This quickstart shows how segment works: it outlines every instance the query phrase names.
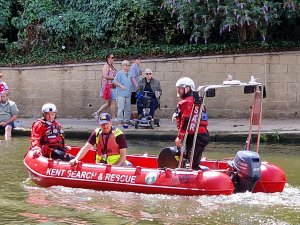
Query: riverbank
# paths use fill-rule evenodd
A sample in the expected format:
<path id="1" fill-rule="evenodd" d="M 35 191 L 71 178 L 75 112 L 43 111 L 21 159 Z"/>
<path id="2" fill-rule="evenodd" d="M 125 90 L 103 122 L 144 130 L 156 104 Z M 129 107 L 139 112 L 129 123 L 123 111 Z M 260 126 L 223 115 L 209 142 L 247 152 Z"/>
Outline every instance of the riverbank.
<path id="1" fill-rule="evenodd" d="M 299 119 L 289 119 L 285 120 L 273 119 L 264 119 L 262 123 L 261 132 L 261 141 L 265 142 L 296 143 L 300 143 L 300 126 Z M 211 141 L 220 142 L 236 142 L 245 141 L 249 127 L 249 119 L 210 119 L 208 128 L 211 136 Z M 174 140 L 177 134 L 176 124 L 169 119 L 161 119 L 161 126 L 153 129 L 140 128 L 136 129 L 131 125 L 127 128 L 117 126 L 122 129 L 128 139 L 142 139 L 165 140 Z M 66 138 L 81 138 L 86 139 L 90 134 L 98 125 L 96 119 L 81 119 L 59 118 L 58 121 L 63 125 Z M 13 135 L 26 136 L 30 136 L 30 129 L 32 124 L 37 118 L 19 118 L 16 123 L 18 127 L 13 131 Z M 253 126 L 253 130 L 256 130 L 257 126 Z"/>

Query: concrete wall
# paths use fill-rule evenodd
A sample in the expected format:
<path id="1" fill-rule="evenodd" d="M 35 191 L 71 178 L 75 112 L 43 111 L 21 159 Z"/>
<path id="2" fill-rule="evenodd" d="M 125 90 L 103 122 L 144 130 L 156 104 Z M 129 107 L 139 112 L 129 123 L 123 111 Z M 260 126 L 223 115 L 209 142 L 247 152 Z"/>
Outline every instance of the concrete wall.
<path id="1" fill-rule="evenodd" d="M 284 53 L 214 56 L 185 58 L 178 58 L 150 60 L 143 60 L 141 66 L 143 70 L 148 67 L 153 70 L 153 76 L 161 81 L 163 92 L 161 100 L 161 109 L 156 112 L 158 117 L 170 117 L 173 113 L 177 103 L 175 84 L 178 79 L 184 76 L 188 76 L 194 80 L 197 86 L 208 84 L 220 84 L 230 73 L 236 79 L 243 81 L 249 81 L 251 75 L 258 77 L 260 82 L 266 83 L 267 97 L 264 101 L 264 117 L 273 118 L 300 118 L 300 64 L 300 52 L 286 52 Z M 57 105 L 60 117 L 71 117 L 75 118 L 88 117 L 104 102 L 98 97 L 103 63 L 94 63 L 92 64 L 81 64 L 29 67 L 0 67 L 0 71 L 4 74 L 5 80 L 11 88 L 11 100 L 16 102 L 21 112 L 20 117 L 33 117 L 40 116 L 41 106 L 47 102 L 52 102 Z M 221 117 L 228 118 L 235 118 L 248 117 L 250 107 L 252 103 L 249 95 L 244 95 L 241 90 L 218 91 L 216 97 L 208 100 L 207 107 L 211 118 Z M 116 62 L 116 68 L 120 70 L 120 62 Z"/>

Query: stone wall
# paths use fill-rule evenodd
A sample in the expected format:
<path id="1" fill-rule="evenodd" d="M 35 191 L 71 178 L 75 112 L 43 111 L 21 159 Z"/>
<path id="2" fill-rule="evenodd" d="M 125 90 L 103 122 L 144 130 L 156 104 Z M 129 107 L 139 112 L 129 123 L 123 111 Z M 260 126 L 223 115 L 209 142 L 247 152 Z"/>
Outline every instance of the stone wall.
<path id="1" fill-rule="evenodd" d="M 266 84 L 267 96 L 263 103 L 264 117 L 273 118 L 300 118 L 300 64 L 300 52 L 285 52 L 283 53 L 240 55 L 213 56 L 185 58 L 177 58 L 150 60 L 143 60 L 141 66 L 143 70 L 148 67 L 153 70 L 153 76 L 161 81 L 163 92 L 161 99 L 161 109 L 157 111 L 157 116 L 163 118 L 170 118 L 173 113 L 177 103 L 175 84 L 178 79 L 187 75 L 195 81 L 196 86 L 210 84 L 220 84 L 230 73 L 236 79 L 243 81 L 249 81 L 251 74 Z M 0 68 L 5 77 L 4 79 L 11 89 L 11 99 L 17 103 L 22 117 L 35 117 L 40 116 L 41 106 L 47 102 L 52 102 L 57 105 L 60 117 L 80 118 L 89 117 L 103 102 L 99 97 L 100 82 L 103 63 L 87 64 L 57 65 L 52 66 Z M 248 117 L 251 104 L 251 96 L 242 94 L 241 90 L 231 90 L 217 91 L 216 97 L 208 100 L 207 107 L 211 118 L 221 117 L 228 118 L 235 118 Z M 120 70 L 120 61 L 115 63 L 116 68 Z"/>

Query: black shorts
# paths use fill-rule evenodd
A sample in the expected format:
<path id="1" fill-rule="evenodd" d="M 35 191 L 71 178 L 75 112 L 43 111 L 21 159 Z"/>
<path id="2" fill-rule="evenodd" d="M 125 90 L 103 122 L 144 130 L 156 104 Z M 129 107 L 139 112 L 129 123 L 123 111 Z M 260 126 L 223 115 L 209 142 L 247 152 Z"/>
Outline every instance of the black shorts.
<path id="1" fill-rule="evenodd" d="M 0 129 L 5 129 L 6 126 L 9 125 L 13 128 L 15 128 L 14 123 L 15 122 L 11 122 L 9 123 L 5 126 L 1 126 L 0 124 Z"/>
<path id="2" fill-rule="evenodd" d="M 134 105 L 136 104 L 137 98 L 137 92 L 132 92 L 131 95 L 131 104 Z"/>

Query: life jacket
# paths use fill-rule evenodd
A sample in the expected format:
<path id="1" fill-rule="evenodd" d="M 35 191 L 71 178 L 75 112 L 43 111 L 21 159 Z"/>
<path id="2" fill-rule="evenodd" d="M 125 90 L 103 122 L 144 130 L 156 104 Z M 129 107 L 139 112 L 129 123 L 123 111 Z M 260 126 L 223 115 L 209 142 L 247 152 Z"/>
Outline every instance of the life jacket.
<path id="1" fill-rule="evenodd" d="M 189 121 L 193 109 L 194 101 L 193 97 L 194 96 L 190 95 L 180 101 L 178 104 L 175 113 L 176 111 L 176 120 L 178 129 L 182 129 L 181 132 L 185 132 L 187 128 L 188 123 L 188 119 Z M 207 133 L 208 119 L 208 117 L 205 106 L 204 106 L 201 114 L 201 118 L 199 127 L 198 132 L 199 134 L 203 134 Z M 184 113 L 179 109 L 184 108 Z M 193 133 L 189 131 L 188 133 L 191 134 Z"/>
<path id="2" fill-rule="evenodd" d="M 41 140 L 41 145 L 46 145 L 51 148 L 58 148 L 63 149 L 64 147 L 64 132 L 61 125 L 57 122 L 55 121 L 52 122 L 43 120 L 44 119 L 38 119 L 37 121 L 41 122 L 46 128 L 46 132 L 43 136 Z"/>
<path id="3" fill-rule="evenodd" d="M 123 133 L 120 129 L 116 128 L 112 128 L 111 132 L 107 135 L 106 135 L 102 132 L 101 128 L 97 128 L 96 130 L 95 128 L 96 138 L 96 152 L 97 150 L 96 157 L 96 163 L 102 163 L 113 164 L 117 162 L 119 160 L 120 156 L 120 149 L 118 144 L 116 141 L 116 137 L 123 134 Z"/>

